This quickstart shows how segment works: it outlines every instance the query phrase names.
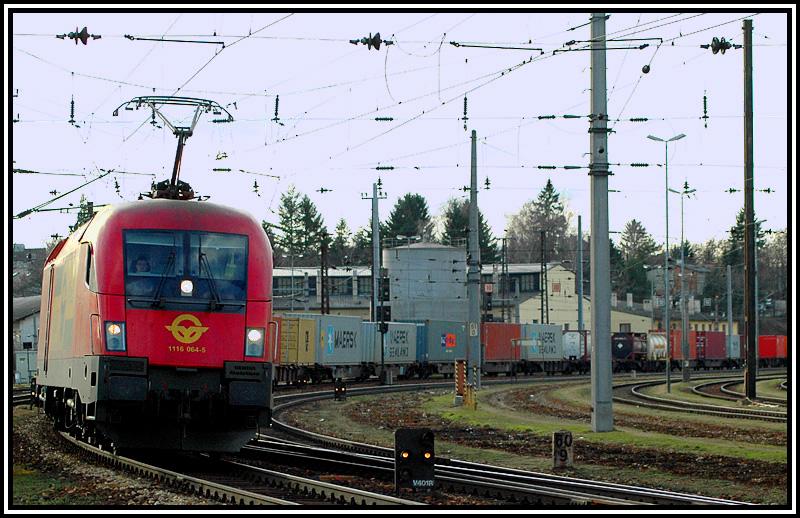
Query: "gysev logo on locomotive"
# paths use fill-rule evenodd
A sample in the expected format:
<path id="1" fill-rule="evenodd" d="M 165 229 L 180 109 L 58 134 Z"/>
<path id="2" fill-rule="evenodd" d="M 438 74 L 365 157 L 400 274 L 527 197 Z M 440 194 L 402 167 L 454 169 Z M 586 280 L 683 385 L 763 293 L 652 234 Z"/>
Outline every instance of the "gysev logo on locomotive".
<path id="1" fill-rule="evenodd" d="M 202 325 L 198 318 L 190 314 L 181 314 L 174 319 L 171 325 L 165 326 L 172 334 L 177 341 L 186 344 L 191 344 L 199 340 L 201 337 L 209 328 Z M 187 326 L 180 325 L 183 321 L 187 321 L 193 325 Z"/>

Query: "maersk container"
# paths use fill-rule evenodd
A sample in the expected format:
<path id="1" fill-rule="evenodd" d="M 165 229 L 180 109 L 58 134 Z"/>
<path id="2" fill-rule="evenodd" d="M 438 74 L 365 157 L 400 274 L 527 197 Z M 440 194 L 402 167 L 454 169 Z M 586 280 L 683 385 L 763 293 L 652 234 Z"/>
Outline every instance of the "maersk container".
<path id="1" fill-rule="evenodd" d="M 424 345 L 421 352 L 418 346 L 417 356 L 419 363 L 431 363 L 446 364 L 452 367 L 456 359 L 467 360 L 467 333 L 466 324 L 462 322 L 435 320 L 417 321 L 417 323 L 424 323 Z"/>
<path id="2" fill-rule="evenodd" d="M 563 338 L 561 327 L 557 325 L 537 324 L 521 324 L 520 355 L 521 359 L 531 362 L 536 361 L 559 361 L 563 359 Z"/>
<path id="3" fill-rule="evenodd" d="M 519 348 L 520 328 L 520 324 L 508 323 L 483 323 L 481 326 L 481 339 L 484 349 L 484 353 L 483 358 L 485 362 L 505 362 L 518 361 L 520 357 Z"/>
<path id="4" fill-rule="evenodd" d="M 591 333 L 587 331 L 568 330 L 563 332 L 563 347 L 565 359 L 588 359 L 591 354 Z"/>
<path id="5" fill-rule="evenodd" d="M 417 335 L 418 325 L 410 323 L 401 323 L 389 322 L 388 330 L 384 337 L 384 364 L 389 365 L 399 365 L 416 363 L 417 354 Z M 381 336 L 378 323 L 370 322 L 362 322 L 362 334 L 365 351 L 369 361 L 377 365 L 381 365 Z"/>
<path id="6" fill-rule="evenodd" d="M 306 335 L 301 333 L 301 348 L 307 344 L 314 352 L 314 357 L 317 364 L 328 366 L 358 365 L 369 360 L 365 350 L 361 334 L 362 319 L 357 317 L 305 314 L 292 314 L 291 317 L 297 317 L 301 322 L 306 322 L 310 329 L 310 340 L 305 341 Z"/>

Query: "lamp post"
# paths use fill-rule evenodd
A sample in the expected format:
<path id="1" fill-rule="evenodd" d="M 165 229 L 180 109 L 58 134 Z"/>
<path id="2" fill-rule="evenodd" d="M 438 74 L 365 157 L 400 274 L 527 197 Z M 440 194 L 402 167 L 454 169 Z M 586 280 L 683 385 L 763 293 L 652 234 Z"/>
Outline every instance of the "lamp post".
<path id="1" fill-rule="evenodd" d="M 667 392 L 671 393 L 671 382 L 670 378 L 671 364 L 671 339 L 669 313 L 670 307 L 669 274 L 669 232 L 668 187 L 668 143 L 678 140 L 686 136 L 685 134 L 679 134 L 667 140 L 651 135 L 647 137 L 652 140 L 665 143 L 665 215 L 666 219 L 665 252 L 665 276 L 665 311 L 664 315 L 665 327 L 667 338 L 667 361 L 666 376 Z"/>
<path id="2" fill-rule="evenodd" d="M 682 372 L 682 381 L 686 382 L 690 381 L 690 373 L 688 367 L 688 355 L 689 351 L 688 342 L 688 333 L 687 310 L 685 300 L 685 278 L 686 276 L 684 250 L 685 252 L 684 239 L 684 198 L 690 197 L 697 189 L 689 189 L 688 182 L 684 181 L 684 186 L 682 191 L 677 191 L 670 188 L 667 190 L 681 196 L 681 257 L 680 262 L 681 266 L 680 281 L 681 285 L 680 302 L 682 320 L 681 347 L 683 359 Z"/>

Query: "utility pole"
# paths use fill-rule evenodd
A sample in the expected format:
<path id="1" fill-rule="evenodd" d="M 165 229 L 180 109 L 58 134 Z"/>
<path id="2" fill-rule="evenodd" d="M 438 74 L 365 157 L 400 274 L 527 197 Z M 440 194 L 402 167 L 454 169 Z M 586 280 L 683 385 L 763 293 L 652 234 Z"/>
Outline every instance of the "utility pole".
<path id="1" fill-rule="evenodd" d="M 732 346 L 733 324 L 732 288 L 731 266 L 727 265 L 726 271 L 727 275 L 727 342 L 729 351 Z M 740 357 L 741 355 L 741 348 L 742 344 L 740 344 Z"/>
<path id="2" fill-rule="evenodd" d="M 540 281 L 539 285 L 540 291 L 540 324 L 545 324 L 545 305 L 544 296 L 546 288 L 546 284 L 545 277 L 546 267 L 544 259 L 544 230 L 540 230 Z"/>
<path id="3" fill-rule="evenodd" d="M 540 275 L 541 301 L 541 307 L 542 311 L 541 322 L 543 324 L 549 324 L 549 290 L 547 272 L 546 239 L 546 230 L 540 230 L 541 240 L 541 271 Z"/>
<path id="4" fill-rule="evenodd" d="M 330 314 L 330 298 L 329 285 L 327 247 L 327 234 L 323 234 L 321 237 L 321 285 L 321 294 L 322 292 L 320 312 L 322 314 Z"/>
<path id="5" fill-rule="evenodd" d="M 757 338 L 756 334 L 754 305 L 755 279 L 754 271 L 755 265 L 755 235 L 753 201 L 753 184 L 754 168 L 753 145 L 753 103 L 752 80 L 752 20 L 746 19 L 743 24 L 744 38 L 744 183 L 745 205 L 745 267 L 745 277 L 744 300 L 747 349 L 747 360 L 745 374 L 745 394 L 747 399 L 752 400 L 756 399 L 756 358 Z"/>
<path id="6" fill-rule="evenodd" d="M 613 431 L 612 392 L 610 302 L 610 261 L 608 215 L 608 181 L 609 169 L 607 146 L 608 122 L 606 84 L 606 40 L 605 17 L 603 13 L 592 13 L 591 22 L 591 105 L 590 140 L 591 160 L 589 173 L 591 180 L 591 221 L 590 278 L 592 303 L 591 308 L 592 349 L 591 360 L 592 428 L 594 432 Z"/>
<path id="7" fill-rule="evenodd" d="M 373 251 L 372 258 L 372 288 L 371 311 L 371 321 L 378 321 L 377 309 L 378 305 L 377 300 L 379 288 L 380 267 L 381 263 L 380 252 L 380 236 L 379 221 L 378 200 L 387 198 L 381 189 L 381 182 L 379 178 L 378 183 L 373 183 L 373 192 L 371 197 L 364 193 L 361 194 L 362 199 L 370 199 L 372 202 L 372 247 Z"/>
<path id="8" fill-rule="evenodd" d="M 581 216 L 578 215 L 578 236 L 577 259 L 578 298 L 578 329 L 580 337 L 579 339 L 585 341 L 582 333 L 584 328 L 583 309 L 583 258 L 582 235 L 582 227 Z M 585 352 L 585 342 L 583 349 Z"/>
<path id="9" fill-rule="evenodd" d="M 501 288 L 501 298 L 502 296 L 501 306 L 502 322 L 506 322 L 506 307 L 508 296 L 508 269 L 507 246 L 508 237 L 502 237 L 501 276 L 500 284 Z"/>
<path id="10" fill-rule="evenodd" d="M 469 218 L 468 286 L 469 315 L 468 330 L 468 365 L 473 387 L 479 390 L 481 386 L 480 313 L 480 261 L 478 205 L 477 195 L 478 191 L 477 180 L 477 163 L 476 130 L 471 131 L 471 172 Z"/>

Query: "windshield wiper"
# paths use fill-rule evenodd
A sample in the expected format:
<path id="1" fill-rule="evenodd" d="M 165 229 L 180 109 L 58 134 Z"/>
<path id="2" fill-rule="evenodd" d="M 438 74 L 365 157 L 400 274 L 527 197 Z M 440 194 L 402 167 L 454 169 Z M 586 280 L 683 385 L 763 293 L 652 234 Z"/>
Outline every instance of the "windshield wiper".
<path id="1" fill-rule="evenodd" d="M 217 289 L 216 283 L 208 261 L 207 257 L 205 253 L 200 252 L 200 261 L 201 269 L 204 264 L 208 273 L 211 292 L 214 298 L 210 302 L 210 308 L 213 312 L 217 305 L 221 305 L 221 298 Z"/>
<path id="2" fill-rule="evenodd" d="M 160 295 L 166 279 L 171 270 L 174 265 L 175 261 L 175 253 L 174 248 L 170 253 L 166 267 L 164 272 L 161 276 L 157 289 L 151 302 L 151 307 L 163 307 L 164 303 L 164 300 L 160 298 Z"/>

